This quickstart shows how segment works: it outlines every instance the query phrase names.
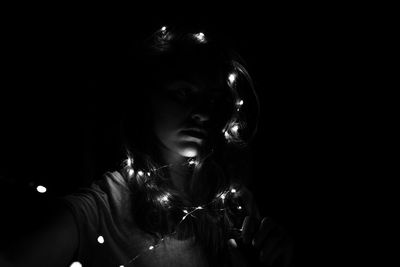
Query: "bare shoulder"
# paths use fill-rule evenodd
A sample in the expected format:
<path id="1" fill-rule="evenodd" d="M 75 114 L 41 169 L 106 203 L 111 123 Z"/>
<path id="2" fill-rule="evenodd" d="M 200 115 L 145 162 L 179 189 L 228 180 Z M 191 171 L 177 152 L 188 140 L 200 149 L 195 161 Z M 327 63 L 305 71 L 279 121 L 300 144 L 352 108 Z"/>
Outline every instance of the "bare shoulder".
<path id="1" fill-rule="evenodd" d="M 47 217 L 39 226 L 20 237 L 14 242 L 1 254 L 0 259 L 1 266 L 16 266 L 69 266 L 78 247 L 78 230 L 72 213 L 65 206 L 60 206 L 54 213 Z"/>

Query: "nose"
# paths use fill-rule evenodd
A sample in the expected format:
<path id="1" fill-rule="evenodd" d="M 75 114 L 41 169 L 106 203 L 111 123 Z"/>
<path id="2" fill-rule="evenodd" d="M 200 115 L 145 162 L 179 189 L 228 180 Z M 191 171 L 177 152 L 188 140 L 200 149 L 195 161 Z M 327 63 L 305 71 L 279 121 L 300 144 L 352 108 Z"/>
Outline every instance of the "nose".
<path id="1" fill-rule="evenodd" d="M 193 120 L 202 125 L 206 122 L 210 120 L 210 116 L 212 108 L 212 106 L 209 102 L 207 96 L 199 96 L 197 100 L 194 104 L 194 105 L 191 116 Z"/>
<path id="2" fill-rule="evenodd" d="M 199 123 L 203 123 L 209 120 L 209 115 L 208 115 L 204 112 L 199 111 L 195 111 L 194 113 L 193 111 L 191 118 L 192 116 L 192 119 Z"/>

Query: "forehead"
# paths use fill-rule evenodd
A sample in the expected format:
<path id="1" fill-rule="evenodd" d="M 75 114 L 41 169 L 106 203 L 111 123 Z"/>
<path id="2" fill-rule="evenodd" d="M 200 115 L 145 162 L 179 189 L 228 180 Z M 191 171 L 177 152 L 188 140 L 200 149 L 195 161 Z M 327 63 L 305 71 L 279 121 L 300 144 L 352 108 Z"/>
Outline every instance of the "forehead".
<path id="1" fill-rule="evenodd" d="M 187 65 L 185 66 L 187 67 L 179 66 L 176 68 L 170 70 L 170 75 L 166 78 L 167 85 L 174 84 L 181 84 L 186 83 L 191 85 L 199 90 L 214 91 L 222 91 L 226 90 L 225 86 L 227 81 L 227 76 L 222 69 L 215 68 L 215 66 L 203 66 L 201 64 L 193 66 Z"/>

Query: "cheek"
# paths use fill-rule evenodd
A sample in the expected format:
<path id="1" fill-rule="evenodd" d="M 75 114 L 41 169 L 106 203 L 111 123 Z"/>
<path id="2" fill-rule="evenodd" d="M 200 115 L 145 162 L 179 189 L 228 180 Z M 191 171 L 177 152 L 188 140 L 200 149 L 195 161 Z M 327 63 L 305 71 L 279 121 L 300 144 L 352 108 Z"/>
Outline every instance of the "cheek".
<path id="1" fill-rule="evenodd" d="M 187 112 L 184 108 L 178 106 L 171 101 L 158 99 L 155 99 L 152 103 L 153 125 L 153 129 L 159 137 L 165 138 L 177 131 L 182 125 L 185 120 Z"/>

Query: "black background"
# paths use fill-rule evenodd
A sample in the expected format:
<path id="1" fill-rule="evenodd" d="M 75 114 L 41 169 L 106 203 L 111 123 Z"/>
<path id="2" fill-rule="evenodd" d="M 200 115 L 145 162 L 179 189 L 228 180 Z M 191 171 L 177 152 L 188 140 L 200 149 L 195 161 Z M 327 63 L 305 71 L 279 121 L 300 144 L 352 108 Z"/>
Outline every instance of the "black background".
<path id="1" fill-rule="evenodd" d="M 352 130 L 357 122 L 357 112 L 349 113 L 349 102 L 354 101 L 353 83 L 347 78 L 353 75 L 353 60 L 357 53 L 352 41 L 356 34 L 357 25 L 344 25 L 344 14 L 337 14 L 328 7 L 321 7 L 317 13 L 310 7 L 287 6 L 243 9 L 239 6 L 232 11 L 196 14 L 185 12 L 170 13 L 131 9 L 128 14 L 103 7 L 99 9 L 66 9 L 58 7 L 51 11 L 46 8 L 13 9 L 3 24 L 3 62 L 1 98 L 1 156 L 0 173 L 3 190 L 2 200 L 11 221 L 15 216 L 24 218 L 24 223 L 35 214 L 31 211 L 23 212 L 13 206 L 17 201 L 21 206 L 37 197 L 36 185 L 43 184 L 49 189 L 47 195 L 41 198 L 63 195 L 83 184 L 89 183 L 93 177 L 99 145 L 107 141 L 107 133 L 101 133 L 97 120 L 101 116 L 105 121 L 112 120 L 112 112 L 108 113 L 102 104 L 106 103 L 96 90 L 101 76 L 112 70 L 117 58 L 123 56 L 133 41 L 141 38 L 161 27 L 166 19 L 176 16 L 183 20 L 200 22 L 212 27 L 231 43 L 247 62 L 250 73 L 255 81 L 261 104 L 261 117 L 258 134 L 252 145 L 254 177 L 252 188 L 264 215 L 270 216 L 286 227 L 301 247 L 310 245 L 316 236 L 327 238 L 335 229 L 323 229 L 323 221 L 339 213 L 335 204 L 347 193 L 335 191 L 355 172 L 346 168 L 354 165 L 355 135 Z"/>

